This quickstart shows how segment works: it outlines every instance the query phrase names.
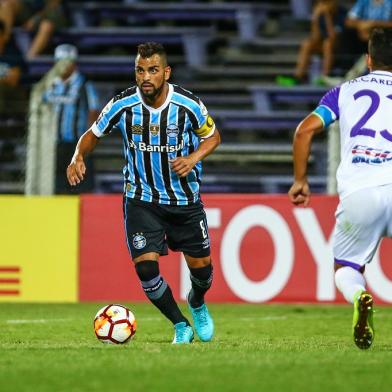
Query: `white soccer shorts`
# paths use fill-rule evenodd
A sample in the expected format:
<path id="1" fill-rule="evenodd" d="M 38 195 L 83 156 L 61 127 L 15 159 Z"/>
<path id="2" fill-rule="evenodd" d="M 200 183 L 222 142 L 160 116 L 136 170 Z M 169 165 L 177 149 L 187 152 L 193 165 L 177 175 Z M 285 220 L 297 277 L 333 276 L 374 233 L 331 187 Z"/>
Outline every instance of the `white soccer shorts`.
<path id="1" fill-rule="evenodd" d="M 392 237 L 392 184 L 388 184 L 375 187 L 362 189 L 351 194 L 340 201 L 335 214 L 336 222 L 333 234 L 333 253 L 336 263 L 343 265 L 350 266 L 358 270 L 367 263 L 371 261 L 377 249 L 377 247 L 382 237 Z"/>

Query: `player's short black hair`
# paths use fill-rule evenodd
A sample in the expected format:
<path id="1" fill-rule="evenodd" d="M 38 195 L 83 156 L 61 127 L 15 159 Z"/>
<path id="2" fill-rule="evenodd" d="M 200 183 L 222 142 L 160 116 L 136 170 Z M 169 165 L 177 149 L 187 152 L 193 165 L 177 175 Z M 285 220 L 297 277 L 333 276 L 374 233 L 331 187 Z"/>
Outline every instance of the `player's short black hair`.
<path id="1" fill-rule="evenodd" d="M 368 52 L 372 60 L 373 67 L 381 69 L 392 69 L 392 28 L 375 28 L 371 33 L 369 40 Z"/>
<path id="2" fill-rule="evenodd" d="M 165 49 L 162 44 L 155 42 L 147 42 L 145 43 L 139 44 L 137 48 L 137 54 L 141 56 L 140 57 L 144 58 L 148 58 L 154 55 L 155 54 L 159 55 L 162 59 L 165 65 L 167 65 L 167 55 Z"/>

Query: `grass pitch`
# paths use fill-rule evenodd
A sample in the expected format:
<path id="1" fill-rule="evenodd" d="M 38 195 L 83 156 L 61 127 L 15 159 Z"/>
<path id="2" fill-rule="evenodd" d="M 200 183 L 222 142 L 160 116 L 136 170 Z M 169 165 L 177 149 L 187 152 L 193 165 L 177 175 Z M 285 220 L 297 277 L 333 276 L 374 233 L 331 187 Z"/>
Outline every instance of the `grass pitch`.
<path id="1" fill-rule="evenodd" d="M 135 337 L 128 345 L 118 346 L 104 345 L 95 338 L 92 325 L 94 314 L 105 304 L 90 303 L 66 305 L 42 304 L 0 304 L 0 391 L 58 392 L 91 391 L 115 392 L 147 391 L 216 392 L 225 391 L 329 391 L 334 392 L 389 391 L 392 384 L 392 307 L 377 307 L 375 317 L 376 337 L 372 349 L 360 351 L 353 343 L 350 329 L 352 312 L 350 306 L 270 305 L 209 305 L 216 327 L 216 335 L 212 343 L 202 343 L 197 340 L 191 345 L 174 346 L 170 344 L 173 337 L 172 327 L 151 304 L 125 304 L 135 313 L 139 325 Z"/>

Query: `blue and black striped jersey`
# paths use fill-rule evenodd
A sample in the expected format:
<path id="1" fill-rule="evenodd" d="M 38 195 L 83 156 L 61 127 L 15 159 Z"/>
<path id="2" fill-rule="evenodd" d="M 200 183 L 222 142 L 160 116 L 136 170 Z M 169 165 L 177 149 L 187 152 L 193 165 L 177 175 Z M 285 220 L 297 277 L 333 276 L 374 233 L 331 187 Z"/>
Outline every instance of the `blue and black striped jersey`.
<path id="1" fill-rule="evenodd" d="M 57 114 L 58 128 L 58 141 L 65 142 L 72 142 L 76 143 L 79 138 L 86 130 L 89 126 L 88 121 L 88 115 L 90 110 L 99 110 L 99 105 L 97 93 L 92 83 L 85 78 L 80 72 L 74 72 L 70 78 L 65 82 L 59 78 L 56 80 L 51 88 L 45 92 L 44 97 L 45 101 L 53 103 Z"/>
<path id="2" fill-rule="evenodd" d="M 215 129 L 215 125 L 202 102 L 190 92 L 176 85 L 170 84 L 168 95 L 163 105 L 157 109 L 147 106 L 144 102 L 137 87 L 131 87 L 115 97 L 108 103 L 92 127 L 92 131 L 97 137 L 101 137 L 116 129 L 122 133 L 126 163 L 123 170 L 126 196 L 144 201 L 170 205 L 187 205 L 198 201 L 200 197 L 199 191 L 202 171 L 202 165 L 199 161 L 187 177 L 181 178 L 170 168 L 170 160 L 180 156 L 187 156 L 198 148 L 201 139 L 212 135 Z"/>

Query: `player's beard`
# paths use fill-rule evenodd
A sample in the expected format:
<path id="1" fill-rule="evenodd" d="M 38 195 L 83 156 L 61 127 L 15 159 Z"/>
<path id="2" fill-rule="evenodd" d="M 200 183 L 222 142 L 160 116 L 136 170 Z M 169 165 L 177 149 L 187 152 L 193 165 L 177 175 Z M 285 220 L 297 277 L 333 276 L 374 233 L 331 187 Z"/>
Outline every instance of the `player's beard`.
<path id="1" fill-rule="evenodd" d="M 139 89 L 142 95 L 145 99 L 149 101 L 153 101 L 156 97 L 158 97 L 162 90 L 164 86 L 165 81 L 163 80 L 160 86 L 156 88 L 151 84 L 153 87 L 153 89 L 152 89 L 148 92 L 147 93 L 143 91 L 142 84 Z"/>

